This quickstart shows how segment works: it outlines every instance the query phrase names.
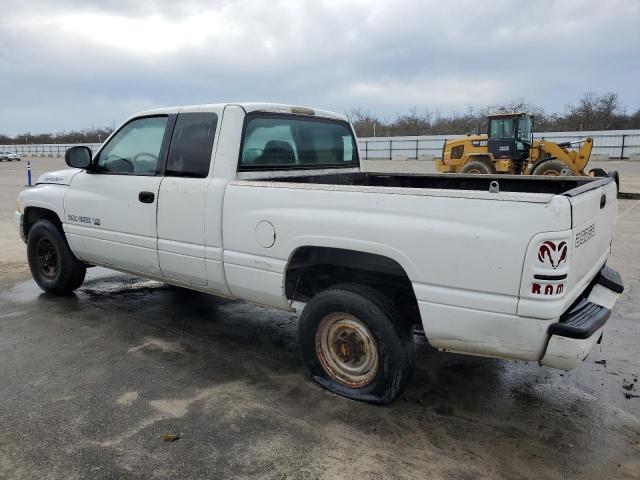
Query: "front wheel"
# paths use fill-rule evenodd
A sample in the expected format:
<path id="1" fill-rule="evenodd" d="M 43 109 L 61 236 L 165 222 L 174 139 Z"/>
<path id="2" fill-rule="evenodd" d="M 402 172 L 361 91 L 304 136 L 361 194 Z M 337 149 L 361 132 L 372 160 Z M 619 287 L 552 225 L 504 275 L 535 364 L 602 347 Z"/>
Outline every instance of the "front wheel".
<path id="1" fill-rule="evenodd" d="M 471 160 L 462 167 L 460 173 L 465 174 L 483 174 L 487 175 L 496 173 L 494 166 L 489 161 L 485 160 Z"/>
<path id="2" fill-rule="evenodd" d="M 29 266 L 32 276 L 41 289 L 49 293 L 61 295 L 71 293 L 83 283 L 86 271 L 85 265 L 77 259 L 72 252 L 62 231 L 50 220 L 43 219 L 36 222 L 29 231 L 27 242 L 27 253 Z"/>
<path id="3" fill-rule="evenodd" d="M 546 160 L 537 165 L 533 170 L 532 175 L 553 176 L 559 176 L 572 175 L 571 171 L 568 165 L 561 161 L 556 159 L 552 159 L 550 160 Z"/>
<path id="4" fill-rule="evenodd" d="M 316 382 L 332 392 L 351 399 L 381 404 L 389 404 L 403 391 L 412 377 L 415 361 L 415 347 L 411 330 L 401 319 L 397 308 L 381 293 L 369 287 L 353 284 L 342 284 L 315 295 L 306 306 L 301 316 L 298 331 L 303 357 Z"/>

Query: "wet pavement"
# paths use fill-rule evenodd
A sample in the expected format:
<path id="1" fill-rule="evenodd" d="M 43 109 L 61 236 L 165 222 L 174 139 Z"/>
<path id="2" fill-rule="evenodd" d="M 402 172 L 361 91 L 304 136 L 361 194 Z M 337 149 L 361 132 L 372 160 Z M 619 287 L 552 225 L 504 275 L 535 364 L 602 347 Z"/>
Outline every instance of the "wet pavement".
<path id="1" fill-rule="evenodd" d="M 243 302 L 217 298 L 94 267 L 76 296 L 56 297 L 41 293 L 31 280 L 19 282 L 0 295 L 0 478 L 262 478 L 266 479 L 359 478 L 640 478 L 640 398 L 626 398 L 624 393 L 639 394 L 637 303 L 623 297 L 602 344 L 577 371 L 565 373 L 528 364 L 439 353 L 418 338 L 418 368 L 413 381 L 400 400 L 388 407 L 371 406 L 336 397 L 310 382 L 296 343 L 297 314 L 269 310 Z M 181 437 L 174 442 L 162 441 L 164 433 Z M 624 381 L 636 385 L 630 390 L 623 389 Z"/>
<path id="2" fill-rule="evenodd" d="M 334 396 L 312 382 L 301 359 L 296 338 L 297 315 L 188 291 L 103 269 L 89 269 L 86 283 L 72 297 L 55 297 L 42 293 L 24 271 L 23 244 L 1 224 L 0 293 L 0 479 L 225 478 L 274 479 L 485 479 L 640 478 L 640 246 L 637 235 L 640 218 L 640 201 L 621 200 L 611 265 L 622 273 L 626 289 L 607 325 L 603 342 L 576 371 L 562 372 L 530 364 L 439 353 L 418 337 L 418 366 L 412 383 L 399 400 L 387 407 L 371 406 Z M 169 443 L 160 438 L 166 433 L 180 438 Z M 7 204 L 7 223 L 14 203 Z"/>

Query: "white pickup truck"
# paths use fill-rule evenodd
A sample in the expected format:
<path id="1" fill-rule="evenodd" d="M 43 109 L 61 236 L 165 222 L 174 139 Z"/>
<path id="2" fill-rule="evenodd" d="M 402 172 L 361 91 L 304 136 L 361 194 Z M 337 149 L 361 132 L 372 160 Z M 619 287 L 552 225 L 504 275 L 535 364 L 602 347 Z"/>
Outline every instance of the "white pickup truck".
<path id="1" fill-rule="evenodd" d="M 41 175 L 35 187 L 19 193 L 16 217 L 34 279 L 46 293 L 68 294 L 82 285 L 87 267 L 98 265 L 184 287 L 288 310 L 305 303 L 299 323 L 300 348 L 315 381 L 331 391 L 355 399 L 379 403 L 390 403 L 410 381 L 414 365 L 414 334 L 422 330 L 431 345 L 443 351 L 538 362 L 559 369 L 573 369 L 602 337 L 604 326 L 623 287 L 618 273 L 605 266 L 611 247 L 617 208 L 616 185 L 611 178 L 376 174 L 362 172 L 353 129 L 343 116 L 320 110 L 271 104 L 219 104 L 151 110 L 134 115 L 118 128 L 93 156 L 87 146 L 68 149 L 65 162 L 72 168 Z"/>

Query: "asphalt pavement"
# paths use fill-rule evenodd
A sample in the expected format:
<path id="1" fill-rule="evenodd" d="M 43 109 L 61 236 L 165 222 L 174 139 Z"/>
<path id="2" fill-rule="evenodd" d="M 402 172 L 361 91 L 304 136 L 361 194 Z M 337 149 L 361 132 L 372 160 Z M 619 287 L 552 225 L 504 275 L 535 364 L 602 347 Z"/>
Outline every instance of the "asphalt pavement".
<path id="1" fill-rule="evenodd" d="M 72 297 L 57 297 L 42 293 L 28 275 L 23 246 L 11 222 L 16 193 L 22 186 L 23 165 L 0 164 L 0 417 L 0 478 L 67 479 L 158 478 L 339 479 L 487 479 L 640 478 L 640 241 L 640 200 L 620 200 L 615 241 L 609 264 L 621 272 L 626 289 L 608 322 L 602 344 L 573 372 L 562 372 L 530 364 L 436 352 L 418 337 L 418 366 L 412 383 L 400 399 L 387 408 L 363 404 L 332 395 L 310 381 L 296 342 L 297 314 L 271 310 L 240 301 L 222 299 L 99 268 L 89 269 L 86 282 Z M 628 169 L 627 190 L 640 186 L 634 164 L 616 161 Z M 34 170 L 43 171 L 63 165 L 59 159 L 35 159 Z"/>

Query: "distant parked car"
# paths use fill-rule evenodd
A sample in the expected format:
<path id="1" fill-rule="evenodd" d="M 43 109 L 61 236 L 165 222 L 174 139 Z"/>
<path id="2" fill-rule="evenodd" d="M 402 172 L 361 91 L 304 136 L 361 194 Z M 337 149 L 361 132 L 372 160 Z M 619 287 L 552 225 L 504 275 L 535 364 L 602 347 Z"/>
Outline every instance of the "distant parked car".
<path id="1" fill-rule="evenodd" d="M 2 151 L 4 152 L 0 152 L 0 161 L 21 161 L 21 157 L 18 154 L 6 151 Z"/>

